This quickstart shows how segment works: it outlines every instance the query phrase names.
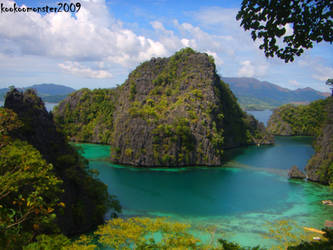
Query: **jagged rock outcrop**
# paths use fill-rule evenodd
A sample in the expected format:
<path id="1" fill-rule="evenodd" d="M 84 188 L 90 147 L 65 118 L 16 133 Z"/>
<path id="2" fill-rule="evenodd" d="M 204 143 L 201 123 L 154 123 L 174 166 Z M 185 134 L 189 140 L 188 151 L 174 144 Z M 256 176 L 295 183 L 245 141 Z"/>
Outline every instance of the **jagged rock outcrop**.
<path id="1" fill-rule="evenodd" d="M 242 111 L 229 87 L 217 75 L 213 58 L 204 53 L 198 53 L 188 48 L 178 52 L 170 58 L 155 58 L 140 65 L 131 73 L 125 83 L 112 91 L 112 97 L 100 101 L 97 109 L 102 109 L 107 103 L 112 105 L 114 111 L 107 114 L 103 114 L 103 118 L 109 120 L 109 139 L 102 142 L 110 144 L 112 149 L 111 158 L 114 163 L 138 166 L 170 166 L 174 167 L 192 165 L 220 165 L 223 160 L 223 150 L 241 145 L 273 143 L 273 137 L 265 131 L 264 126 Z M 75 93 L 58 106 L 55 112 L 56 120 L 71 138 L 82 138 L 81 134 L 83 130 L 78 126 L 88 120 L 82 117 L 89 117 L 90 121 L 96 121 L 89 131 L 95 131 L 95 127 L 103 127 L 100 131 L 106 131 L 103 121 L 87 109 L 85 114 L 80 113 L 72 119 L 65 107 L 77 109 L 76 103 L 84 102 L 79 91 Z M 95 93 L 91 92 L 89 97 L 84 98 L 91 100 Z M 98 136 L 88 135 L 90 141 Z"/>
<path id="2" fill-rule="evenodd" d="M 190 49 L 185 49 L 168 58 L 153 59 L 140 65 L 130 74 L 128 79 L 121 88 L 118 95 L 118 107 L 115 112 L 114 133 L 112 144 L 113 151 L 111 157 L 114 162 L 138 166 L 170 166 L 203 165 L 220 165 L 223 160 L 222 153 L 224 149 L 255 143 L 270 143 L 272 138 L 264 130 L 259 131 L 259 125 L 253 117 L 249 117 L 241 110 L 228 86 L 224 83 L 216 73 L 215 65 L 211 57 L 203 53 L 197 53 Z"/>
<path id="3" fill-rule="evenodd" d="M 274 109 L 274 110 L 267 124 L 267 130 L 271 132 L 271 133 L 275 135 L 288 136 L 295 135 L 289 123 L 283 120 L 281 113 L 281 108 L 282 107 Z"/>
<path id="4" fill-rule="evenodd" d="M 312 181 L 319 182 L 325 184 L 333 184 L 333 97 L 329 97 L 327 103 L 326 107 L 327 111 L 327 117 L 324 122 L 323 126 L 318 137 L 317 136 L 316 140 L 314 144 L 315 152 L 314 156 L 309 160 L 305 169 L 306 171 L 307 178 Z"/>
<path id="5" fill-rule="evenodd" d="M 288 172 L 288 177 L 294 179 L 305 179 L 306 177 L 304 173 L 296 166 L 294 165 Z"/>
<path id="6" fill-rule="evenodd" d="M 15 89 L 7 93 L 4 107 L 14 111 L 23 123 L 23 127 L 11 134 L 11 137 L 20 139 L 26 141 L 37 149 L 48 163 L 52 163 L 57 176 L 63 181 L 63 186 L 64 192 L 60 198 L 66 205 L 62 213 L 57 212 L 57 222 L 63 234 L 72 235 L 87 232 L 93 229 L 104 221 L 104 217 L 107 207 L 108 196 L 106 186 L 89 175 L 85 170 L 86 164 L 76 151 L 67 142 L 63 134 L 58 131 L 54 123 L 52 114 L 47 112 L 43 102 L 36 94 L 33 90 L 27 90 L 23 93 Z"/>

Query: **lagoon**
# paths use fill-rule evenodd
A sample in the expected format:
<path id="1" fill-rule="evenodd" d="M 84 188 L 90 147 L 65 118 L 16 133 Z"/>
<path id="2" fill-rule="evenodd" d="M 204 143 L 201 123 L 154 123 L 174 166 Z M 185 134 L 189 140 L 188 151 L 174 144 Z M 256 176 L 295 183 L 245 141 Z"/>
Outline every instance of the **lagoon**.
<path id="1" fill-rule="evenodd" d="M 327 187 L 304 181 L 287 180 L 287 170 L 294 164 L 303 169 L 313 153 L 311 137 L 276 137 L 276 144 L 272 146 L 250 146 L 226 151 L 225 156 L 227 160 L 223 166 L 216 168 L 197 167 L 177 169 L 141 169 L 114 165 L 108 161 L 110 147 L 105 145 L 83 144 L 76 144 L 82 148 L 81 154 L 89 159 L 89 167 L 100 171 L 100 179 L 108 185 L 109 192 L 117 196 L 123 207 L 123 216 L 166 216 L 179 221 L 189 223 L 195 228 L 199 228 L 203 226 L 215 226 L 217 230 L 217 237 L 222 237 L 228 240 L 235 241 L 244 246 L 254 246 L 259 244 L 266 247 L 271 247 L 275 243 L 262 237 L 267 230 L 267 222 L 285 219 L 295 221 L 298 225 L 322 229 L 325 220 L 333 220 L 333 207 L 321 205 L 321 200 L 328 199 L 333 199 L 333 191 Z M 200 235 L 200 229 L 196 232 Z"/>

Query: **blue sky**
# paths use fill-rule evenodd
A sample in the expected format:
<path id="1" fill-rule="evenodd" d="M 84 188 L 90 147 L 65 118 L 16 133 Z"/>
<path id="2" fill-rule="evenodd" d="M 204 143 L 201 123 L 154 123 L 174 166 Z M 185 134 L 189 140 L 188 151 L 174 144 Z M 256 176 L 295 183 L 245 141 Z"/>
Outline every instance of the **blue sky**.
<path id="1" fill-rule="evenodd" d="M 94 88 L 109 88 L 125 82 L 129 72 L 142 62 L 154 57 L 167 57 L 180 49 L 189 46 L 198 51 L 214 55 L 219 75 L 226 77 L 252 77 L 274 83 L 292 89 L 308 87 L 323 91 L 328 91 L 325 81 L 329 78 L 333 78 L 333 46 L 328 43 L 317 44 L 292 63 L 287 64 L 276 58 L 267 59 L 256 43 L 251 40 L 249 32 L 245 32 L 234 18 L 240 6 L 241 0 L 224 1 L 220 0 L 195 1 L 155 0 L 130 1 L 118 0 L 76 0 L 82 4 L 81 10 L 75 15 L 68 13 L 51 13 L 47 14 L 29 13 L 0 13 L 0 88 L 14 85 L 18 87 L 41 83 L 52 83 L 63 84 L 78 89 L 83 87 Z M 16 0 L 17 5 L 57 7 L 59 1 L 36 0 L 32 1 Z M 15 1 L 4 0 L 0 2 L 9 7 L 13 5 Z"/>

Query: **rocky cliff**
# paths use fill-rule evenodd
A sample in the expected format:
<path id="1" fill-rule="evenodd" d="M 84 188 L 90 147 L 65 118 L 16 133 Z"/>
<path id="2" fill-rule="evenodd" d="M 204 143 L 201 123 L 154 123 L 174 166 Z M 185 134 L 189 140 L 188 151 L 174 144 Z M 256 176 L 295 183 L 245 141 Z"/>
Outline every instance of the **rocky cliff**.
<path id="1" fill-rule="evenodd" d="M 307 105 L 293 106 L 295 105 L 287 105 L 277 108 L 269 120 L 267 129 L 272 133 L 276 135 L 307 135 L 316 137 L 314 145 L 315 154 L 309 161 L 305 169 L 307 179 L 312 181 L 319 182 L 323 184 L 333 184 L 333 97 L 329 97 L 324 100 L 315 101 Z"/>
<path id="2" fill-rule="evenodd" d="M 307 178 L 312 181 L 320 182 L 324 184 L 333 184 L 333 97 L 328 97 L 327 102 L 326 109 L 327 115 L 319 135 L 316 139 L 314 146 L 315 150 L 315 154 L 309 161 L 305 169 L 306 170 Z"/>
<path id="3" fill-rule="evenodd" d="M 154 59 L 139 66 L 131 73 L 119 92 L 118 103 L 119 107 L 115 113 L 115 120 L 112 159 L 118 163 L 140 166 L 151 166 L 220 165 L 223 159 L 222 154 L 224 149 L 252 143 L 262 139 L 254 137 L 259 125 L 250 126 L 254 119 L 246 116 L 239 107 L 234 96 L 226 84 L 222 82 L 215 70 L 215 65 L 212 58 L 202 53 L 197 53 L 189 49 L 185 49 L 168 58 Z"/>
<path id="4" fill-rule="evenodd" d="M 213 58 L 203 53 L 198 53 L 188 48 L 178 52 L 170 58 L 155 58 L 140 65 L 131 73 L 125 83 L 112 91 L 112 97 L 100 101 L 99 109 L 109 103 L 113 107 L 112 112 L 104 113 L 103 117 L 110 121 L 108 130 L 102 121 L 89 110 L 85 116 L 97 121 L 90 131 L 103 127 L 100 131 L 110 130 L 108 143 L 112 146 L 111 160 L 116 163 L 138 166 L 175 166 L 198 165 L 220 165 L 223 160 L 223 150 L 242 145 L 272 143 L 273 139 L 271 135 L 266 132 L 264 126 L 241 110 L 228 86 L 217 75 Z M 59 105 L 55 112 L 56 121 L 67 131 L 83 121 L 80 117 L 74 121 L 65 121 L 69 114 L 64 107 L 78 107 L 72 103 L 81 103 L 80 92 L 76 92 Z M 80 137 L 82 129 L 78 129 L 78 131 L 68 135 L 72 138 Z M 92 99 L 93 92 L 88 99 Z M 94 138 L 100 138 L 97 134 Z"/>
<path id="5" fill-rule="evenodd" d="M 92 90 L 86 89 L 82 89 L 73 93 L 64 101 L 59 104 L 55 109 L 55 119 L 57 123 L 66 133 L 70 141 L 75 141 L 96 143 L 109 144 L 111 143 L 113 128 L 113 114 L 116 107 L 117 93 L 116 89 L 98 89 Z"/>
<path id="6" fill-rule="evenodd" d="M 60 198 L 66 205 L 62 214 L 59 210 L 57 214 L 57 222 L 63 234 L 70 235 L 86 232 L 92 229 L 103 222 L 109 200 L 107 190 L 105 185 L 94 178 L 87 170 L 87 166 L 85 160 L 81 158 L 74 148 L 68 144 L 63 134 L 58 131 L 54 123 L 52 114 L 46 111 L 43 101 L 37 96 L 33 90 L 27 90 L 23 93 L 15 89 L 6 94 L 5 107 L 14 111 L 23 123 L 23 127 L 11 133 L 11 137 L 26 141 L 37 149 L 48 163 L 52 163 L 57 176 L 63 181 L 63 187 L 64 192 Z"/>
<path id="7" fill-rule="evenodd" d="M 271 133 L 275 135 L 289 136 L 292 135 L 301 135 L 314 136 L 319 134 L 323 122 L 326 118 L 327 114 L 326 107 L 328 99 L 311 102 L 309 105 L 297 105 L 299 106 L 288 104 L 289 105 L 284 105 L 274 110 L 268 122 L 267 130 Z"/>

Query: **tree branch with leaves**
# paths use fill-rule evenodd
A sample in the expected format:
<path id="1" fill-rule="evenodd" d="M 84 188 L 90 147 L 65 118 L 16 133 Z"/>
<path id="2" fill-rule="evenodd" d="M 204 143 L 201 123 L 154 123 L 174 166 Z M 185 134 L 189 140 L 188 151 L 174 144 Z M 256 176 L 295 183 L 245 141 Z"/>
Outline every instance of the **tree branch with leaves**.
<path id="1" fill-rule="evenodd" d="M 240 11 L 238 13 L 236 19 L 241 21 L 241 25 L 245 30 L 249 30 L 254 41 L 260 40 L 259 48 L 264 50 L 266 57 L 272 57 L 276 56 L 288 62 L 292 62 L 295 56 L 300 56 L 305 50 L 313 47 L 313 43 L 328 42 L 332 44 L 333 38 L 333 2 L 330 0 L 243 0 Z M 287 34 L 287 28 L 290 28 L 291 34 Z"/>

